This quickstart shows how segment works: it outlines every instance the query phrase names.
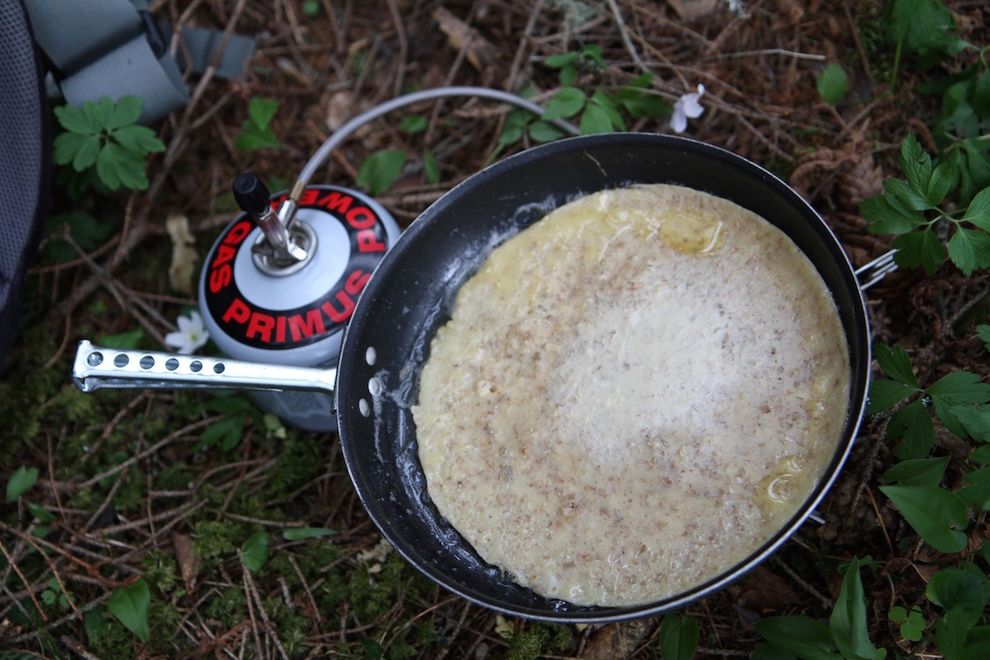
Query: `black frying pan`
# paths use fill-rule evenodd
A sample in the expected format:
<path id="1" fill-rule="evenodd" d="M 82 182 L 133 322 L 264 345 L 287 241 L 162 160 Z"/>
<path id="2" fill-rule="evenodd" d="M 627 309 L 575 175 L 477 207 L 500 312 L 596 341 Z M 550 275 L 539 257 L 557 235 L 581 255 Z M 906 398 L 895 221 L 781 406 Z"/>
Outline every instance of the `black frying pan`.
<path id="1" fill-rule="evenodd" d="M 335 390 L 340 437 L 346 464 L 358 495 L 382 534 L 407 560 L 439 584 L 472 601 L 511 614 L 556 622 L 599 622 L 620 620 L 672 610 L 721 588 L 765 559 L 803 523 L 834 481 L 853 444 L 865 404 L 870 366 L 869 328 L 862 294 L 853 269 L 838 241 L 815 211 L 782 181 L 755 164 L 725 150 L 691 140 L 660 135 L 627 133 L 579 137 L 547 144 L 512 156 L 470 177 L 434 203 L 411 226 L 381 262 L 361 296 L 345 334 L 334 386 L 332 370 L 300 369 L 216 359 L 96 348 L 82 342 L 73 374 L 84 391 L 104 387 L 249 387 Z M 587 193 L 645 183 L 681 184 L 726 198 L 764 217 L 785 232 L 810 259 L 832 293 L 847 337 L 852 378 L 846 415 L 844 433 L 824 477 L 791 520 L 753 554 L 718 577 L 681 594 L 642 605 L 617 608 L 590 607 L 544 598 L 517 584 L 481 559 L 439 515 L 429 498 L 417 455 L 416 432 L 410 409 L 418 398 L 418 375 L 435 332 L 447 319 L 457 287 L 471 275 L 495 244 L 536 221 L 552 209 Z"/>

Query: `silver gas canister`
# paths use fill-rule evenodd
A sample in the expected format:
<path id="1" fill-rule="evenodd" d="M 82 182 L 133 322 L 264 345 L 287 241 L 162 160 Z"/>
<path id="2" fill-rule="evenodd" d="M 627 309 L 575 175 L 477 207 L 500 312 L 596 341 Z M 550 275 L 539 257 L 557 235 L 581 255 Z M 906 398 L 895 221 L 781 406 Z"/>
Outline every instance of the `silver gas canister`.
<path id="1" fill-rule="evenodd" d="M 230 358 L 290 365 L 335 368 L 344 330 L 360 294 L 375 267 L 400 234 L 399 226 L 384 208 L 364 193 L 330 185 L 307 185 L 290 227 L 284 229 L 270 209 L 276 209 L 287 198 L 285 193 L 271 196 L 254 175 L 241 175 L 235 183 L 235 195 L 244 212 L 237 216 L 219 236 L 204 262 L 199 288 L 199 307 L 210 336 L 222 352 Z M 299 392 L 256 392 L 251 395 L 260 408 L 303 430 L 322 432 L 337 429 L 329 395 Z"/>

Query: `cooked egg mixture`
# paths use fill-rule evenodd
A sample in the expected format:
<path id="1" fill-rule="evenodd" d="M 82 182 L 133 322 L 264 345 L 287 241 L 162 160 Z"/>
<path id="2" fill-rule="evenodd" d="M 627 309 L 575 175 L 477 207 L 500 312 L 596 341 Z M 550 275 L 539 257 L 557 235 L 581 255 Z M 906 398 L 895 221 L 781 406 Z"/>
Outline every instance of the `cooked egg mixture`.
<path id="1" fill-rule="evenodd" d="M 832 298 L 810 262 L 783 233 L 756 215 L 724 199 L 675 185 L 654 185 L 592 194 L 558 209 L 494 250 L 480 269 L 458 292 L 451 320 L 434 337 L 413 412 L 429 494 L 440 512 L 483 557 L 538 593 L 577 604 L 611 606 L 638 604 L 679 593 L 714 577 L 751 553 L 780 529 L 810 493 L 834 453 L 844 423 L 850 374 L 845 340 Z"/>

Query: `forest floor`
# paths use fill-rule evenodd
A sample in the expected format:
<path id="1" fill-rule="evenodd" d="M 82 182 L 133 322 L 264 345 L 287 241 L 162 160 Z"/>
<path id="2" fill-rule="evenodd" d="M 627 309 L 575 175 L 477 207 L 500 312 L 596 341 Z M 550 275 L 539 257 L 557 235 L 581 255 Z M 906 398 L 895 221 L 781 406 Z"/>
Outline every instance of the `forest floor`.
<path id="1" fill-rule="evenodd" d="M 228 186 L 237 173 L 250 168 L 276 188 L 287 186 L 315 148 L 350 116 L 405 91 L 451 84 L 530 90 L 544 104 L 559 90 L 561 73 L 546 58 L 597 46 L 602 60 L 577 58 L 575 88 L 615 90 L 648 70 L 653 92 L 669 104 L 704 83 L 703 116 L 690 120 L 686 135 L 742 154 L 788 181 L 822 214 L 859 266 L 889 250 L 891 239 L 868 232 L 858 204 L 881 191 L 883 178 L 897 175 L 898 149 L 909 131 L 934 152 L 931 127 L 942 110 L 940 96 L 921 94 L 921 79 L 948 79 L 973 62 L 966 54 L 925 71 L 897 55 L 879 3 L 851 0 L 752 0 L 740 3 L 564 0 L 210 1 L 157 0 L 153 12 L 170 20 L 258 36 L 258 50 L 242 82 L 191 79 L 192 102 L 154 127 L 167 150 L 150 158 L 147 191 L 79 193 L 65 171 L 56 172 L 52 225 L 26 282 L 23 330 L 7 359 L 1 387 L 0 476 L 6 481 L 18 466 L 39 468 L 38 482 L 0 515 L 0 648 L 41 657 L 293 657 L 335 655 L 358 658 L 659 657 L 660 618 L 600 626 L 549 625 L 502 617 L 440 589 L 384 546 L 351 487 L 335 436 L 304 433 L 264 419 L 239 396 L 128 390 L 81 394 L 68 379 L 77 340 L 126 337 L 142 348 L 160 349 L 177 316 L 195 307 L 195 292 L 168 278 L 173 250 L 165 218 L 185 215 L 200 259 L 236 211 Z M 886 418 L 867 418 L 847 466 L 819 509 L 825 525 L 808 524 L 768 561 L 734 584 L 684 610 L 700 624 L 700 657 L 747 657 L 762 639 L 753 623 L 782 613 L 827 618 L 840 591 L 842 562 L 870 555 L 878 564 L 862 573 L 872 643 L 903 656 L 938 657 L 930 637 L 909 643 L 886 615 L 893 604 L 915 605 L 942 556 L 923 543 L 878 489 L 879 475 L 897 460 L 885 436 Z M 366 157 L 385 148 L 409 154 L 398 181 L 376 197 L 404 227 L 441 194 L 492 160 L 530 145 L 526 135 L 496 155 L 507 109 L 488 103 L 449 101 L 381 119 L 337 149 L 318 181 L 352 187 Z M 906 348 L 923 383 L 960 368 L 987 376 L 986 355 L 972 324 L 987 321 L 990 272 L 967 277 L 948 263 L 930 277 L 919 269 L 900 269 L 868 292 L 874 337 Z M 113 593 L 140 576 L 150 587 L 147 643 L 131 633 L 105 606 Z M 270 127 L 280 146 L 248 151 L 234 145 L 253 97 L 279 102 Z M 990 9 L 982 2 L 949 2 L 960 36 L 974 44 L 987 44 Z M 839 63 L 848 75 L 848 92 L 835 106 L 823 101 L 815 84 L 827 63 Z M 238 561 L 246 540 L 259 531 L 269 538 L 268 561 L 254 573 Z M 671 133 L 668 118 L 629 117 L 628 129 Z M 330 537 L 288 540 L 283 530 L 301 526 L 334 530 Z M 970 528 L 969 558 L 989 532 L 982 517 Z M 419 157 L 427 149 L 436 157 L 437 176 L 429 176 Z M 959 441 L 940 429 L 935 442 L 955 452 Z M 73 225 L 68 213 L 86 213 L 94 222 Z M 399 124 L 410 113 L 426 117 L 426 130 L 414 120 Z"/>

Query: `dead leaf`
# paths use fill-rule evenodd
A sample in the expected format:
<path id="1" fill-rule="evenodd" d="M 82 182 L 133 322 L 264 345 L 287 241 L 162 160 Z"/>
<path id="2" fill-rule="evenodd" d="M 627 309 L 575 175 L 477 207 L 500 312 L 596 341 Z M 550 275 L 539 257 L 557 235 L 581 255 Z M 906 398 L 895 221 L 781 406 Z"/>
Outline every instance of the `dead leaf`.
<path id="1" fill-rule="evenodd" d="M 712 13 L 719 4 L 719 0 L 667 0 L 669 5 L 673 8 L 680 18 L 686 21 L 690 21 L 695 19 Z"/>
<path id="2" fill-rule="evenodd" d="M 170 214 L 166 220 L 166 229 L 173 245 L 172 258 L 169 270 L 169 279 L 171 287 L 177 291 L 188 294 L 193 294 L 193 284 L 198 256 L 194 246 L 195 242 L 189 228 L 188 218 L 184 215 L 178 214 Z"/>
<path id="3" fill-rule="evenodd" d="M 494 76 L 494 67 L 497 55 L 495 47 L 474 29 L 443 7 L 438 7 L 433 13 L 433 17 L 447 37 L 451 47 L 459 52 L 463 49 L 468 62 L 488 81 Z"/>
<path id="4" fill-rule="evenodd" d="M 171 539 L 182 578 L 188 594 L 192 594 L 196 587 L 196 578 L 198 571 L 198 559 L 194 551 L 192 541 L 189 535 L 178 533 L 173 533 Z"/>
<path id="5" fill-rule="evenodd" d="M 496 615 L 496 619 L 494 629 L 495 633 L 504 639 L 511 640 L 515 633 L 515 628 L 514 624 L 502 615 Z"/>
<path id="6" fill-rule="evenodd" d="M 639 620 L 629 622 L 605 625 L 591 636 L 580 657 L 587 660 L 610 660 L 614 658 L 623 658 L 632 654 L 642 643 L 650 631 L 650 620 Z"/>
<path id="7" fill-rule="evenodd" d="M 387 556 L 393 549 L 386 539 L 382 538 L 372 549 L 359 552 L 356 559 L 363 562 L 373 561 L 378 562 L 384 562 Z"/>
<path id="8" fill-rule="evenodd" d="M 758 567 L 731 588 L 739 603 L 747 608 L 761 613 L 783 610 L 793 605 L 800 603 L 801 599 L 787 581 L 779 575 L 762 566 Z"/>

